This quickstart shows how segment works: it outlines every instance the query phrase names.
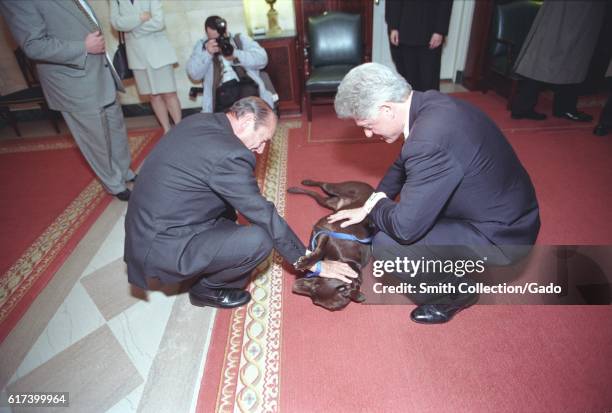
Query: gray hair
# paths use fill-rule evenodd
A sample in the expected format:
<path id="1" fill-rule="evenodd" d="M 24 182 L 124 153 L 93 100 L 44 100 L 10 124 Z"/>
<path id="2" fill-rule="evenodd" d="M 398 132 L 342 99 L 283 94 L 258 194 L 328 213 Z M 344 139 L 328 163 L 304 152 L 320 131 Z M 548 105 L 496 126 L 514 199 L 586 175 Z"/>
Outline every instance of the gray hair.
<path id="1" fill-rule="evenodd" d="M 403 77 L 384 65 L 377 63 L 365 63 L 354 68 L 343 78 L 336 95 L 334 105 L 338 118 L 371 119 L 376 117 L 378 109 L 385 102 L 394 102 L 399 103 L 405 101 L 411 93 L 412 88 Z"/>
<path id="2" fill-rule="evenodd" d="M 268 123 L 271 116 L 275 116 L 275 115 L 272 109 L 265 101 L 258 97 L 250 96 L 241 99 L 235 102 L 226 112 L 231 114 L 238 118 L 248 114 L 253 114 L 255 121 L 254 127 L 256 129 Z"/>

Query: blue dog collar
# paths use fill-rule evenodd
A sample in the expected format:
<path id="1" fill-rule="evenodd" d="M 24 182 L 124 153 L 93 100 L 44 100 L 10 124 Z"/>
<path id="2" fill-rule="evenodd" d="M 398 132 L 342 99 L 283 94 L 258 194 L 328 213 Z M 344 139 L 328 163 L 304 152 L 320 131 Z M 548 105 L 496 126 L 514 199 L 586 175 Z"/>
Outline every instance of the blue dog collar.
<path id="1" fill-rule="evenodd" d="M 372 240 L 372 236 L 364 239 L 357 238 L 355 235 L 338 232 L 326 230 L 320 230 L 313 235 L 311 241 L 311 250 L 315 251 L 316 247 L 316 241 L 318 237 L 323 234 L 330 236 L 332 238 L 358 242 L 362 244 L 371 244 Z"/>
<path id="2" fill-rule="evenodd" d="M 317 277 L 320 275 L 322 267 L 321 261 L 318 261 L 315 266 L 315 270 L 308 273 L 305 277 L 306 278 L 312 278 Z"/>

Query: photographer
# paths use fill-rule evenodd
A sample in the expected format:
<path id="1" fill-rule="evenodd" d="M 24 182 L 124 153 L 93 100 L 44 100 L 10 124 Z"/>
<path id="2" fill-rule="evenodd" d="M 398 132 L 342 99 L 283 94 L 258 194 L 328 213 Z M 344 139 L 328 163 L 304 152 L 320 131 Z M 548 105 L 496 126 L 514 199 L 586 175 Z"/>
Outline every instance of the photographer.
<path id="1" fill-rule="evenodd" d="M 202 112 L 222 112 L 240 98 L 254 95 L 260 97 L 272 107 L 274 103 L 272 95 L 266 88 L 258 72 L 266 66 L 268 59 L 265 50 L 256 42 L 244 34 L 238 34 L 233 37 L 229 33 L 226 21 L 218 16 L 211 16 L 206 19 L 204 27 L 207 38 L 198 40 L 188 61 L 186 67 L 187 72 L 192 80 L 203 80 Z"/>

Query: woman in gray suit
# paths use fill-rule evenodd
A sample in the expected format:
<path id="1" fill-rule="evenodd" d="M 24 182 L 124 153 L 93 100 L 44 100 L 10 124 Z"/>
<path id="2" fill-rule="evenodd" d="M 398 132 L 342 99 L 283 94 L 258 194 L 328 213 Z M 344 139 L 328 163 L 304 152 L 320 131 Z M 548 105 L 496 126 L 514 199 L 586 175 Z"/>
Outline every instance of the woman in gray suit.
<path id="1" fill-rule="evenodd" d="M 158 120 L 166 133 L 170 128 L 169 114 L 176 125 L 181 119 L 181 108 L 176 92 L 176 84 L 173 71 L 173 66 L 177 61 L 176 54 L 165 33 L 165 26 L 161 0 L 109 0 L 111 8 L 111 24 L 116 30 L 125 32 L 125 37 L 129 69 L 133 70 L 136 83 L 140 95 L 151 95 L 151 105 Z"/>

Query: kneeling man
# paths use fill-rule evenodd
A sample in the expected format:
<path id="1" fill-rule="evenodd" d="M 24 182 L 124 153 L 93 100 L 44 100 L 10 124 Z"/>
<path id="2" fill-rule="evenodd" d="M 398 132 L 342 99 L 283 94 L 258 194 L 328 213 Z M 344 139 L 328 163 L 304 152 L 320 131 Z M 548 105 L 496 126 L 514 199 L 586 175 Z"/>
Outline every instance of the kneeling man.
<path id="1" fill-rule="evenodd" d="M 252 270 L 267 257 L 274 247 L 288 263 L 295 263 L 299 257 L 306 253 L 306 248 L 276 210 L 275 206 L 261 195 L 254 173 L 255 159 L 253 152 L 262 153 L 266 144 L 274 135 L 277 119 L 271 108 L 257 96 L 238 100 L 226 113 L 203 113 L 190 116 L 165 135 L 148 157 L 138 176 L 128 207 L 125 224 L 126 235 L 124 259 L 127 263 L 129 283 L 147 289 L 147 277 L 157 278 L 166 285 L 197 277 L 197 282 L 190 288 L 190 300 L 193 305 L 231 308 L 246 304 L 250 299 L 250 293 L 244 290 Z M 346 282 L 357 276 L 346 264 L 324 260 L 317 268 L 321 276 L 340 279 Z M 237 210 L 252 224 L 247 226 L 235 223 Z"/>
<path id="2" fill-rule="evenodd" d="M 393 260 L 399 257 L 413 261 L 452 259 L 486 259 L 487 265 L 510 265 L 526 255 L 535 241 L 540 227 L 539 210 L 534 189 L 529 176 L 501 131 L 490 118 L 470 104 L 433 90 L 425 92 L 412 91 L 410 85 L 400 76 L 385 66 L 372 62 L 353 68 L 342 81 L 335 99 L 335 109 L 339 118 L 352 118 L 368 138 L 378 134 L 386 143 L 393 143 L 403 134 L 405 141 L 395 162 L 391 165 L 372 196 L 362 208 L 341 211 L 330 217 L 331 222 L 343 220 L 342 226 L 360 222 L 368 215 L 379 231 L 373 241 L 373 256 L 380 260 Z M 424 323 L 442 323 L 448 321 L 459 311 L 475 303 L 478 295 L 457 293 L 459 283 L 472 282 L 453 273 L 422 273 L 416 274 L 395 273 L 402 281 L 428 285 L 451 285 L 456 293 L 442 294 L 420 293 L 413 297 L 419 306 L 410 314 L 413 321 Z"/>

